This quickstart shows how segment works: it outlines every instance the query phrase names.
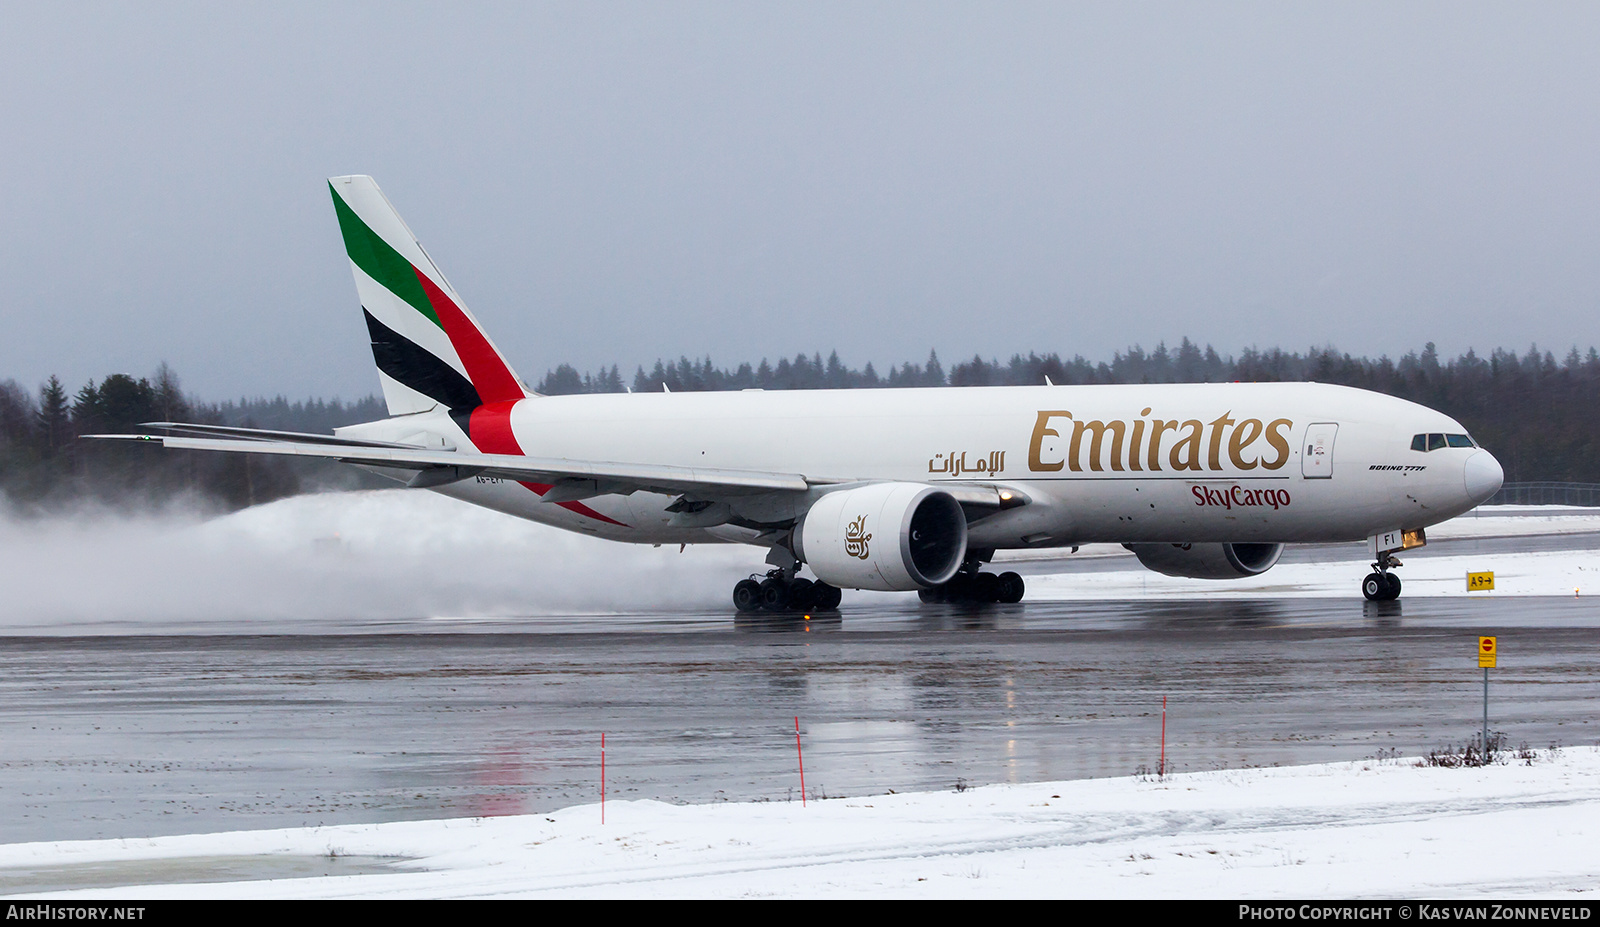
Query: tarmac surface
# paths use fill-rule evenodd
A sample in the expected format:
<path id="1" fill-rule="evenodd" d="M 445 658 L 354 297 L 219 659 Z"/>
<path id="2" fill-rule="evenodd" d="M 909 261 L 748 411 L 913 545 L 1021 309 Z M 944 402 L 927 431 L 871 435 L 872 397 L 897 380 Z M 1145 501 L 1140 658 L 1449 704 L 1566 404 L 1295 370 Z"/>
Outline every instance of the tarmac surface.
<path id="1" fill-rule="evenodd" d="M 1490 675 L 1490 722 L 1513 746 L 1600 743 L 1594 696 L 1600 657 L 1600 598 L 1424 599 L 1367 604 L 1353 591 L 1349 598 L 1266 601 L 1056 602 L 972 608 L 897 602 L 810 620 L 685 612 L 490 620 L 351 622 L 334 633 L 164 634 L 0 637 L 0 842 L 135 836 L 358 822 L 531 813 L 599 801 L 601 734 L 606 734 L 606 796 L 688 802 L 799 799 L 795 725 L 798 717 L 809 794 L 854 796 L 1008 782 L 1138 774 L 1161 761 L 1162 699 L 1167 699 L 1165 755 L 1173 771 L 1350 760 L 1382 754 L 1418 754 L 1475 737 L 1481 722 L 1483 677 L 1474 658 L 1477 634 L 1499 634 L 1502 662 Z"/>

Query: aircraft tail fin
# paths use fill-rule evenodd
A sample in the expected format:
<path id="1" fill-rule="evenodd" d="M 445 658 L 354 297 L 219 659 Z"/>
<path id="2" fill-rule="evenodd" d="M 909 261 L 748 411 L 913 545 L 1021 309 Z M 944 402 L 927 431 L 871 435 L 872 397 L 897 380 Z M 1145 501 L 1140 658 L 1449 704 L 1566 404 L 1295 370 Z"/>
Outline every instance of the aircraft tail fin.
<path id="1" fill-rule="evenodd" d="M 371 339 L 372 350 L 390 415 L 422 412 L 439 405 L 458 411 L 468 411 L 480 405 L 524 398 L 530 394 L 372 178 L 363 174 L 329 178 L 330 190 Z"/>

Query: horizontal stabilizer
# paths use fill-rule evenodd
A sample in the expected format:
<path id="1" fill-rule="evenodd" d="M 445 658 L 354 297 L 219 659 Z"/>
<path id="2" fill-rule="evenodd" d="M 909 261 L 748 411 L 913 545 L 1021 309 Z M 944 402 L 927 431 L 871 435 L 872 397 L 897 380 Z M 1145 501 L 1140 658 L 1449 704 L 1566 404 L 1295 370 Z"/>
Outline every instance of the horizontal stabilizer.
<path id="1" fill-rule="evenodd" d="M 331 435 L 214 425 L 162 422 L 143 422 L 140 427 L 157 428 L 183 435 L 224 437 L 256 441 L 288 441 L 292 443 L 368 447 L 412 448 L 420 445 L 345 438 Z M 128 436 L 93 435 L 85 437 L 102 438 Z"/>

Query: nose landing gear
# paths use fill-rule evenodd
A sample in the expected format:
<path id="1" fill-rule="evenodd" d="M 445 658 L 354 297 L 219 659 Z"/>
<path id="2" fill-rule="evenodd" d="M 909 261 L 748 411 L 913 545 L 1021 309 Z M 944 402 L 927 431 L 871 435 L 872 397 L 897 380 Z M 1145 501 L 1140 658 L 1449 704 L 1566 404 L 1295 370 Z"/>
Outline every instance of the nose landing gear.
<path id="1" fill-rule="evenodd" d="M 1388 601 L 1397 599 L 1400 595 L 1403 582 L 1389 569 L 1403 565 L 1400 560 L 1386 552 L 1379 555 L 1378 561 L 1372 564 L 1374 571 L 1363 580 L 1362 589 L 1364 597 L 1371 601 Z"/>

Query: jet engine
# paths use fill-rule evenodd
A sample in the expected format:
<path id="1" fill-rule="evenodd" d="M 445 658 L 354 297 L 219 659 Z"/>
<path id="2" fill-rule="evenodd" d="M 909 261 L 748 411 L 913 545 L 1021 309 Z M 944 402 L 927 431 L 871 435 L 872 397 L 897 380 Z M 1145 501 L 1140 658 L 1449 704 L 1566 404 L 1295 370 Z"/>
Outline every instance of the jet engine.
<path id="1" fill-rule="evenodd" d="M 794 530 L 793 544 L 796 557 L 809 565 L 821 581 L 838 587 L 890 591 L 908 591 L 936 586 L 950 580 L 966 557 L 967 527 L 961 506 L 951 495 L 930 485 L 916 483 L 884 482 L 829 492 L 813 503 Z"/>
<path id="2" fill-rule="evenodd" d="M 1171 576 L 1208 579 L 1230 579 L 1261 574 L 1276 564 L 1284 548 L 1282 543 L 1197 543 L 1193 544 L 1137 543 L 1126 545 L 1146 568 Z"/>

